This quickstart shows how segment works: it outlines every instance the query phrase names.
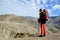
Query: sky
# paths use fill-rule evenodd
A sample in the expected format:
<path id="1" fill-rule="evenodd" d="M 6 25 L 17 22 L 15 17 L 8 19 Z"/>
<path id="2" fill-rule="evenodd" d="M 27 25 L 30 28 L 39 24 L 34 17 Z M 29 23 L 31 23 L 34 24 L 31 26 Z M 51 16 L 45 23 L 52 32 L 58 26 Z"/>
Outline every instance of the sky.
<path id="1" fill-rule="evenodd" d="M 60 14 L 60 0 L 0 0 L 0 15 L 5 14 L 14 14 L 20 16 L 27 16 L 38 17 L 39 15 L 39 10 L 40 8 L 45 9 L 49 10 L 48 11 L 49 16 L 59 16 Z"/>

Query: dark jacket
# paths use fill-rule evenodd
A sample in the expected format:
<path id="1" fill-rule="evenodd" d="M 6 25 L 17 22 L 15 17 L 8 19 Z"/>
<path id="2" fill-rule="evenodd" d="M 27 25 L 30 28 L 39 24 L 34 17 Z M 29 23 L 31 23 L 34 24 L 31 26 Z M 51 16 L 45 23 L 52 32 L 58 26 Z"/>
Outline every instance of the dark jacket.
<path id="1" fill-rule="evenodd" d="M 48 14 L 46 12 L 43 12 L 39 13 L 39 15 L 38 22 L 41 23 L 46 23 L 46 22 L 48 19 Z M 44 18 L 43 13 L 45 13 L 46 14 Z"/>

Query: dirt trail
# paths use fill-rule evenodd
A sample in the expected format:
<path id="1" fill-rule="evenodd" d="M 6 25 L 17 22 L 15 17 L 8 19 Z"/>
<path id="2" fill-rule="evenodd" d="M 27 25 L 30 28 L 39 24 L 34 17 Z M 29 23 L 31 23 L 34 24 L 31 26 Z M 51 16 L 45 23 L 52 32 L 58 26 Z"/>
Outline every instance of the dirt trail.
<path id="1" fill-rule="evenodd" d="M 1 38 L 0 36 L 0 40 L 60 40 L 60 31 L 59 33 L 55 33 L 48 35 L 45 36 L 47 37 L 29 37 L 17 38 Z"/>

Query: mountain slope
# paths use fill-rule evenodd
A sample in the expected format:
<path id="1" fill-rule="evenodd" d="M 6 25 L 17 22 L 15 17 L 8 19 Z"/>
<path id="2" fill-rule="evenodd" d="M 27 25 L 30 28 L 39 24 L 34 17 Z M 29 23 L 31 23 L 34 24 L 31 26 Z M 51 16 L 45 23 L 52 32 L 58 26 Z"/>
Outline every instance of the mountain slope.
<path id="1" fill-rule="evenodd" d="M 16 37 L 14 36 L 18 33 L 24 33 L 24 36 L 27 32 L 27 34 L 31 34 L 35 35 L 39 32 L 41 31 L 38 31 L 39 23 L 38 25 L 37 18 L 27 17 L 18 16 L 11 14 L 7 14 L 5 15 L 0 15 L 0 32 L 1 36 L 8 37 Z M 60 28 L 59 23 L 60 25 L 60 16 L 56 17 L 52 18 L 54 17 L 49 18 L 49 22 L 48 20 L 46 24 L 47 24 L 47 34 L 51 34 L 57 32 L 58 32 L 58 28 Z M 4 35 L 3 36 L 3 34 L 4 34 Z"/>
<path id="2" fill-rule="evenodd" d="M 5 15 L 1 15 L 0 18 L 0 29 L 1 33 L 2 33 L 9 37 L 12 37 L 10 36 L 15 37 L 16 34 L 19 33 L 27 33 L 32 34 L 36 34 L 37 30 L 38 29 L 34 28 L 33 22 L 32 24 L 31 21 L 26 18 L 21 16 L 16 16 L 11 14 L 7 15 L 9 14 Z M 12 33 L 11 34 L 11 32 L 12 32 Z M 14 34 L 13 35 L 13 33 L 14 33 Z M 2 35 L 3 34 L 1 34 L 1 35 Z"/>

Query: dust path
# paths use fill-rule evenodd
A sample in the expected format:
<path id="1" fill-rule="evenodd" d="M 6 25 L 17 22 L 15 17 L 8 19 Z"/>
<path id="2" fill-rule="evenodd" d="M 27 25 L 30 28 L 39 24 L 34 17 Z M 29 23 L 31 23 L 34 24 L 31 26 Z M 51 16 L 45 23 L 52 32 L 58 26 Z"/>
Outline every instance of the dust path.
<path id="1" fill-rule="evenodd" d="M 29 37 L 17 38 L 1 38 L 0 36 L 0 40 L 60 40 L 60 32 L 58 33 L 53 33 L 49 35 L 46 35 L 46 37 Z"/>

